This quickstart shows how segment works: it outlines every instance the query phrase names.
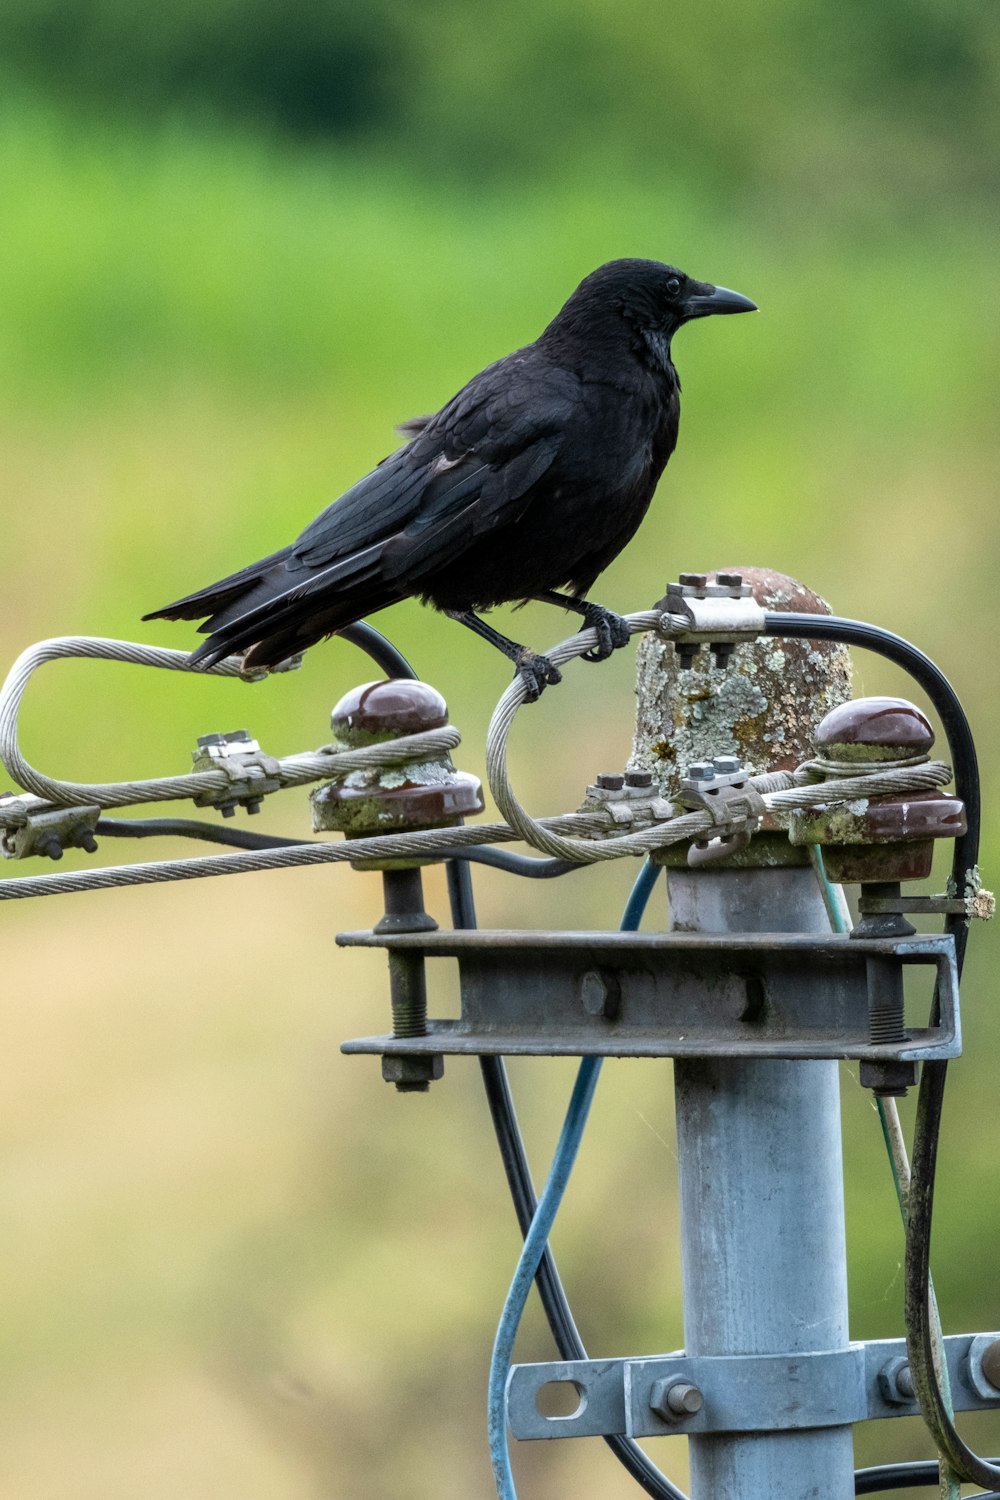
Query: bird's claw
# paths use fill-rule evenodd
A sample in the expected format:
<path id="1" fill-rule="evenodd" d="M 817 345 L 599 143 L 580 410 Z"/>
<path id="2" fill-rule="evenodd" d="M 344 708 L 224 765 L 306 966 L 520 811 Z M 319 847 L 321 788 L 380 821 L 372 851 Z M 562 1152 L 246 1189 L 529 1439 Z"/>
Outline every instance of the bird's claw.
<path id="1" fill-rule="evenodd" d="M 558 668 L 545 656 L 525 648 L 521 651 L 516 659 L 516 676 L 520 678 L 525 688 L 526 701 L 531 702 L 537 701 L 546 686 L 561 683 L 562 675 Z"/>
<path id="2" fill-rule="evenodd" d="M 593 663 L 606 660 L 615 649 L 619 649 L 627 645 L 631 637 L 630 629 L 627 621 L 621 616 L 598 605 L 589 605 L 584 615 L 584 626 L 595 630 L 597 637 L 597 644 L 583 655 L 582 660 Z"/>

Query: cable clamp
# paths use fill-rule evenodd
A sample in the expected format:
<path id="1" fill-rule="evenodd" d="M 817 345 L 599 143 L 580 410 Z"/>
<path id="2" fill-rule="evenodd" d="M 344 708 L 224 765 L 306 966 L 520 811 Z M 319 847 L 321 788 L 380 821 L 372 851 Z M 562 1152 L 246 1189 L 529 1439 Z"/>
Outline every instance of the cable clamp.
<path id="1" fill-rule="evenodd" d="M 229 785 L 197 794 L 192 800 L 197 807 L 216 807 L 225 818 L 234 816 L 237 806 L 244 806 L 249 814 L 258 813 L 264 796 L 282 788 L 281 769 L 279 761 L 261 751 L 259 744 L 245 729 L 226 733 L 213 733 L 198 738 L 198 750 L 192 753 L 192 772 L 219 771 L 225 775 Z"/>
<path id="2" fill-rule="evenodd" d="M 688 767 L 675 801 L 686 809 L 708 812 L 717 830 L 711 839 L 696 840 L 689 848 L 688 863 L 690 867 L 711 863 L 735 854 L 748 845 L 767 810 L 764 798 L 752 784 L 747 770 L 737 756 L 720 756 L 709 762 L 699 762 Z"/>
<path id="3" fill-rule="evenodd" d="M 622 831 L 636 831 L 654 826 L 670 819 L 675 813 L 674 805 L 662 796 L 653 783 L 651 774 L 647 772 L 627 772 L 623 774 L 603 774 L 587 788 L 585 799 L 578 810 L 581 814 L 600 814 L 608 825 L 581 836 L 597 840 L 617 835 Z"/>
<path id="4" fill-rule="evenodd" d="M 5 826 L 0 826 L 0 856 L 6 859 L 21 859 L 37 856 L 60 860 L 66 848 L 81 848 L 90 853 L 96 852 L 98 847 L 95 835 L 102 808 L 96 805 L 62 807 L 47 803 L 31 795 L 17 796 L 6 794 L 0 797 L 0 813 L 14 815 Z"/>

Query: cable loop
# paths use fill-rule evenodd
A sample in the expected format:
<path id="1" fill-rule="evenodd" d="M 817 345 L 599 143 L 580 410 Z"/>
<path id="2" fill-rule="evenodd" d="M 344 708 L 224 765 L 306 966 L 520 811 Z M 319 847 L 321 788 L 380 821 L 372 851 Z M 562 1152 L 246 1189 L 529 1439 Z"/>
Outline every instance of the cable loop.
<path id="1" fill-rule="evenodd" d="M 51 778 L 33 768 L 23 755 L 18 742 L 18 713 L 30 678 L 43 663 L 66 658 L 98 659 L 178 671 L 206 671 L 192 667 L 188 653 L 101 637 L 61 637 L 40 642 L 20 654 L 0 691 L 0 759 L 17 785 L 46 801 L 65 806 L 98 804 L 103 808 L 122 807 L 143 802 L 182 800 L 203 794 L 224 791 L 238 772 L 226 767 L 159 778 L 111 783 L 79 783 Z M 454 749 L 462 740 L 456 728 L 446 726 L 367 747 L 348 749 L 334 745 L 276 760 L 277 774 L 283 785 L 292 786 L 321 780 L 332 775 L 377 766 L 403 764 Z M 206 670 L 208 675 L 258 680 L 242 673 L 242 658 L 231 657 Z"/>

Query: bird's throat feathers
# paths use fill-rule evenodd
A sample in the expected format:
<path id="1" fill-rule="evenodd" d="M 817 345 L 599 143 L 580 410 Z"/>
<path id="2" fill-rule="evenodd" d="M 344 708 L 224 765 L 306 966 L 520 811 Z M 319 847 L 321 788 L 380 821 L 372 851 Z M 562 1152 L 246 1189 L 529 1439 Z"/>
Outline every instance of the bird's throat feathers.
<path id="1" fill-rule="evenodd" d="M 671 333 L 661 329 L 645 327 L 640 332 L 646 360 L 656 372 L 670 378 L 679 391 L 681 386 L 679 377 L 671 358 Z"/>

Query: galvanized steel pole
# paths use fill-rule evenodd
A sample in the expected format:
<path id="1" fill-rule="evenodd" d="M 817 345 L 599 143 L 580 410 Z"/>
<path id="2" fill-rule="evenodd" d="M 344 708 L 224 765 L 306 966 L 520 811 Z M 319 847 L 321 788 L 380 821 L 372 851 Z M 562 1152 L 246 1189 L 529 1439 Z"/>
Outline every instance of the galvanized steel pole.
<path id="1" fill-rule="evenodd" d="M 675 1064 L 685 1342 L 688 1355 L 789 1354 L 844 1348 L 849 1341 L 838 1072 L 836 1062 L 732 1059 L 678 1059 Z M 846 1500 L 854 1494 L 851 1428 L 833 1428 L 693 1436 L 689 1438 L 693 1500 Z M 821 931 L 829 927 L 820 894 L 809 868 L 669 871 L 671 926 L 696 931 Z M 791 1416 L 796 1393 L 789 1391 L 789 1411 L 775 1411 L 775 1429 Z"/>
<path id="2" fill-rule="evenodd" d="M 675 1061 L 685 1341 L 687 1355 L 792 1354 L 843 1349 L 849 1341 L 838 1075 L 836 1062 L 702 1058 Z M 687 670 L 668 645 L 645 639 L 639 650 L 637 723 L 632 765 L 650 770 L 666 795 L 675 794 L 687 763 L 735 753 L 752 772 L 785 768 L 809 756 L 815 724 L 850 693 L 850 659 L 843 646 L 770 640 L 737 646 L 728 671 L 718 671 L 705 651 Z M 794 1428 L 795 1391 L 774 1414 L 775 1431 L 689 1436 L 693 1500 L 846 1500 L 854 1494 L 851 1428 Z M 792 850 L 784 832 L 760 835 L 739 858 L 742 868 L 682 867 L 682 853 L 667 855 L 671 929 L 701 932 L 827 932 L 829 925 L 819 889 L 802 850 Z M 740 569 L 758 603 L 769 609 L 828 613 L 826 603 L 795 580 L 766 569 Z M 765 999 L 748 993 L 748 1005 Z"/>

